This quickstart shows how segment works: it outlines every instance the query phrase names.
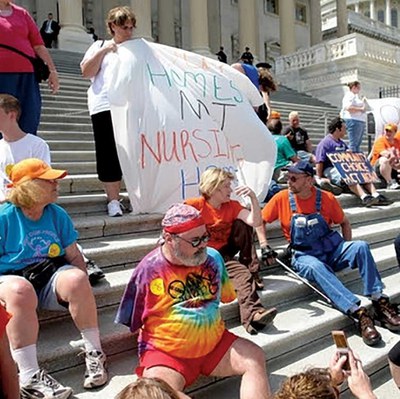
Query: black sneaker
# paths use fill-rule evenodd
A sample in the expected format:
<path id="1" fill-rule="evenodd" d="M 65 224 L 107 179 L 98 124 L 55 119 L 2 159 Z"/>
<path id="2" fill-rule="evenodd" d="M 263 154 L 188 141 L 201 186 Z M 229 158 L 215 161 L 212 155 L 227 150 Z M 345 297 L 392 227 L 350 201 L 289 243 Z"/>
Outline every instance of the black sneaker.
<path id="1" fill-rule="evenodd" d="M 380 204 L 379 203 L 379 199 L 378 197 L 374 197 L 370 195 L 368 195 L 361 199 L 361 204 L 366 207 L 369 207 Z"/>
<path id="2" fill-rule="evenodd" d="M 86 263 L 87 270 L 89 279 L 91 285 L 93 285 L 101 279 L 105 277 L 105 275 L 103 271 L 95 264 L 93 260 L 88 260 Z"/>
<path id="3" fill-rule="evenodd" d="M 393 204 L 393 201 L 381 194 L 379 194 L 378 199 L 379 200 L 378 205 L 384 206 Z"/>

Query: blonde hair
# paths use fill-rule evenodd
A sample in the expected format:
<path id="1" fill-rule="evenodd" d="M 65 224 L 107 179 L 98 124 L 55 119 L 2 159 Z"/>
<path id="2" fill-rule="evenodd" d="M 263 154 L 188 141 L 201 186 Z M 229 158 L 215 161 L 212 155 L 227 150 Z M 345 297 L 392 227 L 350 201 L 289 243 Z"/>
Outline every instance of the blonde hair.
<path id="1" fill-rule="evenodd" d="M 112 28 L 112 24 L 119 26 L 123 26 L 128 21 L 132 22 L 134 29 L 136 26 L 136 17 L 130 7 L 126 6 L 119 6 L 109 10 L 106 21 L 107 29 L 110 35 L 114 37 L 114 32 Z"/>
<path id="2" fill-rule="evenodd" d="M 210 168 L 205 171 L 201 176 L 199 188 L 201 194 L 208 200 L 214 192 L 220 187 L 220 185 L 228 179 L 232 180 L 236 177 L 232 173 L 220 168 Z"/>
<path id="3" fill-rule="evenodd" d="M 179 399 L 177 392 L 166 382 L 158 378 L 139 378 L 138 380 L 130 384 L 123 389 L 115 398 L 116 399 Z"/>
<path id="4" fill-rule="evenodd" d="M 30 209 L 41 203 L 42 199 L 45 194 L 45 189 L 38 184 L 36 180 L 30 180 L 25 182 L 24 182 L 15 187 L 11 189 L 7 195 L 7 200 L 16 206 L 25 208 Z"/>
<path id="5" fill-rule="evenodd" d="M 290 120 L 294 118 L 299 116 L 299 113 L 297 111 L 293 111 L 289 113 L 288 118 Z"/>
<path id="6" fill-rule="evenodd" d="M 273 397 L 275 399 L 307 399 L 311 398 L 316 399 L 339 399 L 339 392 L 334 386 L 328 369 L 314 368 L 295 375 L 286 379 L 282 384 L 280 388 Z"/>

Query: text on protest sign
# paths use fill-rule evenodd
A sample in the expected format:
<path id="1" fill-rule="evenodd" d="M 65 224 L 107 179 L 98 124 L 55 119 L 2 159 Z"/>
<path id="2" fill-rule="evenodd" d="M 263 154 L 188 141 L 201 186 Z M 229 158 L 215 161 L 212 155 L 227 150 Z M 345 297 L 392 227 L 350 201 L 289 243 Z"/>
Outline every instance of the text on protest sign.
<path id="1" fill-rule="evenodd" d="M 345 184 L 349 185 L 380 182 L 380 180 L 369 161 L 363 153 L 348 152 L 329 153 L 327 154 L 333 165 L 340 174 Z"/>

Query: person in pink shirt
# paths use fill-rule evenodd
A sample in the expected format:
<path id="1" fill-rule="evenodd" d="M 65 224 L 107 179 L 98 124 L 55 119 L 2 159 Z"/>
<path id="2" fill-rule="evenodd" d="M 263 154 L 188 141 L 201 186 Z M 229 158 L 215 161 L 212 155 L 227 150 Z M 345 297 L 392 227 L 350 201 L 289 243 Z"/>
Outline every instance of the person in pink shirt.
<path id="1" fill-rule="evenodd" d="M 50 72 L 48 85 L 54 95 L 59 89 L 59 82 L 56 68 L 48 51 L 45 47 L 39 31 L 34 21 L 27 11 L 23 8 L 13 4 L 10 0 L 0 0 L 0 93 L 4 93 L 12 95 L 20 101 L 22 112 L 19 123 L 22 130 L 28 133 L 36 134 L 40 120 L 41 108 L 41 97 L 38 83 L 36 79 L 31 61 L 19 52 L 33 58 L 38 57 L 42 59 L 49 68 Z"/>

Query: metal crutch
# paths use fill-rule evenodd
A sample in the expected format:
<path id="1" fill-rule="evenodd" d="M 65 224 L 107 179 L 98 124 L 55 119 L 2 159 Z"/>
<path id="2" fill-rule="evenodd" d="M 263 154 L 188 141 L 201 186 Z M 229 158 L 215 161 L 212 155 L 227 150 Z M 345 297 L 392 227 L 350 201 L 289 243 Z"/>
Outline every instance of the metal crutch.
<path id="1" fill-rule="evenodd" d="M 300 276 L 293 270 L 279 259 L 275 258 L 276 262 L 286 270 L 289 274 L 297 279 L 310 288 L 327 302 L 332 306 L 334 306 L 332 302 L 324 293 L 319 290 L 308 281 L 304 278 Z"/>

